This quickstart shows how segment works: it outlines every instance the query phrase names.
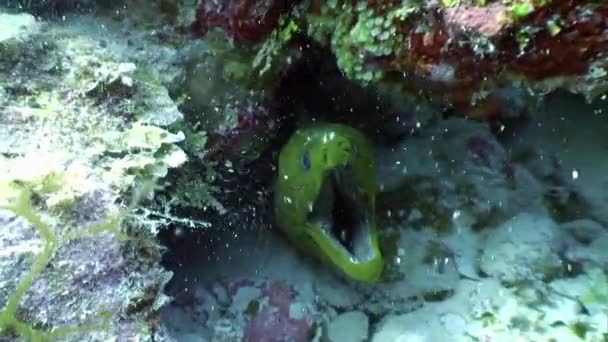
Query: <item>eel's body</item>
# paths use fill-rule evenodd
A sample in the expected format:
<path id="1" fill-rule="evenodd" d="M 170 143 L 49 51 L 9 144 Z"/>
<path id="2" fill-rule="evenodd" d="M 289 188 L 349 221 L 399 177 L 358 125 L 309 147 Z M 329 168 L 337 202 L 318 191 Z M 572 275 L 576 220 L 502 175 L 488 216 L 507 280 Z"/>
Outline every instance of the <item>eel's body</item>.
<path id="1" fill-rule="evenodd" d="M 336 124 L 322 124 L 297 130 L 280 152 L 278 168 L 278 177 L 274 194 L 275 217 L 278 225 L 292 243 L 302 251 L 316 256 L 334 266 L 353 279 L 366 282 L 374 282 L 380 278 L 383 267 L 383 261 L 378 242 L 375 217 L 375 204 L 376 186 L 375 171 L 372 155 L 371 144 L 361 132 L 347 126 Z"/>

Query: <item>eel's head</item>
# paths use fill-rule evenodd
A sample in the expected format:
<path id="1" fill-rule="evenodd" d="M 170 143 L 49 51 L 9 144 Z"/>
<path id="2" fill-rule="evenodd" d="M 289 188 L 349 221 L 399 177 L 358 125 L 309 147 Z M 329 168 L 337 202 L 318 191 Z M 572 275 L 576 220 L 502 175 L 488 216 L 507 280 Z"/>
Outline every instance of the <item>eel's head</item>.
<path id="1" fill-rule="evenodd" d="M 275 214 L 278 225 L 292 242 L 305 252 L 314 254 L 333 265 L 350 277 L 358 281 L 372 282 L 379 279 L 383 268 L 383 260 L 378 244 L 375 217 L 375 173 L 370 143 L 360 132 L 352 128 L 336 124 L 326 124 L 298 130 L 281 151 L 279 158 L 279 173 L 275 191 Z"/>

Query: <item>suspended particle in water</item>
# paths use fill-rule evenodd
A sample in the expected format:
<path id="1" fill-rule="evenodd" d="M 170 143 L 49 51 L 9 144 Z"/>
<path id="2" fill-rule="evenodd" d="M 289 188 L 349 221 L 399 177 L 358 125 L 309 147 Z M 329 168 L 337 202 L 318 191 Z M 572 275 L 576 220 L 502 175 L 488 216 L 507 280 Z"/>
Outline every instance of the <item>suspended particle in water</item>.
<path id="1" fill-rule="evenodd" d="M 574 169 L 572 171 L 572 179 L 575 180 L 579 178 L 579 174 L 578 170 Z"/>

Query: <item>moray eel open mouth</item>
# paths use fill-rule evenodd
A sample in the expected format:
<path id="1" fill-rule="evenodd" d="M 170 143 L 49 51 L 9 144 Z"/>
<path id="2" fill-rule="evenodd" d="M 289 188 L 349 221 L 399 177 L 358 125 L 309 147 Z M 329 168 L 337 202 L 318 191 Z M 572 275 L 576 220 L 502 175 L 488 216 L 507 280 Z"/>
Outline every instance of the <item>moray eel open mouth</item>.
<path id="1" fill-rule="evenodd" d="M 374 247 L 370 238 L 371 233 L 370 212 L 371 204 L 362 189 L 357 186 L 346 168 L 338 168 L 328 172 L 322 184 L 320 193 L 313 205 L 312 210 L 308 216 L 308 220 L 311 224 L 312 229 L 319 229 L 320 233 L 334 245 L 337 250 L 355 263 L 370 261 L 376 257 Z"/>
<path id="2" fill-rule="evenodd" d="M 274 206 L 277 225 L 295 247 L 306 253 L 311 254 L 332 265 L 350 278 L 365 282 L 374 282 L 380 278 L 383 268 L 383 260 L 379 247 L 376 228 L 375 209 L 376 175 L 370 143 L 362 133 L 347 126 L 336 124 L 323 124 L 301 129 L 295 132 L 279 154 L 278 176 L 274 191 Z"/>

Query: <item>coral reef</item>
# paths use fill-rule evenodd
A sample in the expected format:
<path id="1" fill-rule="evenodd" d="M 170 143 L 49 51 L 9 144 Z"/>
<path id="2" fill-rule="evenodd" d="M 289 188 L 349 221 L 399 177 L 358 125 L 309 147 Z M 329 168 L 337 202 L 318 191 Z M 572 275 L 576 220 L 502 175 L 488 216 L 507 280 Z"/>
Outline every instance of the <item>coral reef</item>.
<path id="1" fill-rule="evenodd" d="M 53 339 L 84 341 L 119 339 L 149 340 L 163 337 L 163 329 L 157 318 L 158 310 L 168 299 L 161 291 L 172 274 L 160 266 L 161 250 L 156 235 L 159 229 L 171 223 L 201 227 L 203 223 L 174 216 L 161 204 L 162 182 L 177 168 L 196 156 L 193 145 L 204 143 L 197 131 L 178 129 L 184 117 L 168 89 L 183 70 L 175 61 L 180 57 L 175 46 L 137 27 L 138 22 L 129 16 L 122 17 L 131 30 L 119 30 L 120 24 L 108 17 L 65 13 L 61 21 L 0 8 L 0 166 L 1 244 L 0 263 L 0 337 L 30 340 Z M 204 203 L 214 203 L 209 195 Z"/>
<path id="2" fill-rule="evenodd" d="M 402 89 L 398 92 L 417 94 L 474 117 L 484 117 L 502 115 L 500 108 L 514 100 L 500 94 L 500 89 L 514 85 L 535 93 L 543 93 L 560 88 L 583 94 L 591 98 L 605 91 L 606 14 L 608 9 L 604 4 L 593 1 L 573 1 L 557 0 L 538 3 L 527 1 L 485 1 L 481 2 L 459 1 L 335 1 L 312 1 L 301 4 L 298 18 L 305 34 L 316 42 L 331 49 L 343 73 L 349 78 L 367 84 L 394 83 Z M 519 99 L 526 100 L 527 96 L 519 95 Z"/>
<path id="3" fill-rule="evenodd" d="M 240 173 L 263 152 L 277 127 L 271 97 L 274 91 L 273 79 L 283 66 L 271 67 L 265 56 L 274 56 L 286 38 L 282 35 L 262 53 L 247 48 L 235 49 L 209 32 L 203 40 L 193 40 L 182 28 L 194 19 L 197 4 L 187 1 L 159 1 L 143 5 L 138 1 L 63 1 L 51 2 L 12 1 L 0 9 L 0 177 L 2 213 L 0 241 L 5 252 L 0 254 L 2 282 L 0 288 L 1 336 L 32 338 L 60 337 L 67 340 L 152 339 L 164 336 L 156 311 L 168 300 L 161 292 L 171 273 L 161 267 L 160 235 L 179 238 L 183 233 L 208 228 L 242 227 L 247 213 L 252 225 L 265 218 L 258 203 L 263 203 L 265 195 L 254 181 L 248 191 L 226 181 L 232 173 Z M 11 188 L 32 195 L 22 211 L 5 190 Z M 251 193 L 253 204 L 248 203 L 243 193 Z"/>
<path id="4" fill-rule="evenodd" d="M 536 96 L 560 87 L 592 99 L 605 92 L 607 7 L 603 2 L 582 0 L 302 1 L 276 0 L 125 0 L 120 2 L 83 0 L 31 1 L 11 0 L 0 5 L 0 339 L 88 341 L 110 340 L 329 341 L 461 340 L 465 341 L 512 340 L 605 341 L 607 336 L 608 198 L 605 193 L 605 96 L 587 106 L 580 97 Z M 272 229 L 270 186 L 276 175 L 276 151 L 297 125 L 318 121 L 333 121 L 354 126 L 370 137 L 377 174 L 379 238 L 386 270 L 378 284 L 358 284 L 300 253 Z M 486 119 L 499 116 L 500 121 L 468 120 L 453 113 Z M 520 117 L 528 109 L 535 115 Z"/>
<path id="5" fill-rule="evenodd" d="M 331 50 L 340 69 L 346 77 L 366 85 L 394 87 L 392 97 L 414 94 L 471 117 L 487 119 L 518 116 L 527 112 L 531 105 L 530 94 L 546 93 L 556 89 L 563 89 L 582 94 L 591 99 L 605 91 L 606 5 L 593 1 L 574 1 L 558 0 L 542 2 L 524 1 L 394 1 L 383 2 L 366 0 L 352 1 L 311 1 L 297 2 L 271 1 L 234 1 L 221 5 L 204 1 L 200 6 L 193 27 L 196 32 L 206 33 L 209 27 L 221 27 L 232 40 L 269 43 L 277 33 L 285 29 L 286 21 L 297 28 L 299 42 L 304 37 Z M 295 50 L 309 49 L 310 44 L 295 43 Z M 244 16 L 241 12 L 252 8 L 257 9 Z M 273 56 L 280 61 L 282 56 Z"/>

